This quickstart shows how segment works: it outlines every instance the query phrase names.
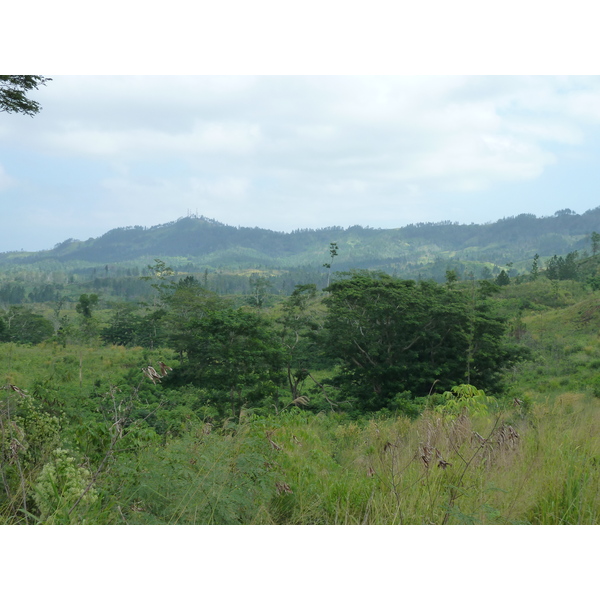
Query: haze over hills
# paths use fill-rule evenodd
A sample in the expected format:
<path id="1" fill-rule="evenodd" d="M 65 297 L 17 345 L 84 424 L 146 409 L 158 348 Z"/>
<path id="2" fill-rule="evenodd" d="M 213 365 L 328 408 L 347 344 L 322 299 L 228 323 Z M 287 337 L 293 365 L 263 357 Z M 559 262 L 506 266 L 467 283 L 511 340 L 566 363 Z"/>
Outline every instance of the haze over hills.
<path id="1" fill-rule="evenodd" d="M 600 206 L 580 215 L 566 208 L 547 218 L 524 214 L 485 224 L 463 224 L 448 222 L 411 224 L 398 229 L 374 229 L 357 225 L 349 228 L 333 227 L 315 230 L 305 229 L 284 233 L 259 228 L 235 227 L 203 217 L 185 217 L 173 222 L 148 228 L 138 226 L 113 229 L 100 237 L 82 241 L 71 239 L 58 244 L 51 250 L 35 252 L 10 252 L 0 254 L 0 267 L 33 268 L 48 270 L 114 265 L 145 266 L 155 258 L 160 258 L 177 268 L 237 270 L 250 269 L 272 270 L 321 267 L 329 258 L 329 244 L 335 241 L 339 249 L 335 261 L 336 270 L 355 268 L 377 268 L 407 276 L 417 273 L 436 277 L 450 262 L 458 265 L 460 270 L 471 269 L 477 278 L 482 267 L 491 268 L 513 263 L 515 268 L 526 268 L 536 252 L 542 257 L 589 249 L 591 232 L 600 230 Z"/>

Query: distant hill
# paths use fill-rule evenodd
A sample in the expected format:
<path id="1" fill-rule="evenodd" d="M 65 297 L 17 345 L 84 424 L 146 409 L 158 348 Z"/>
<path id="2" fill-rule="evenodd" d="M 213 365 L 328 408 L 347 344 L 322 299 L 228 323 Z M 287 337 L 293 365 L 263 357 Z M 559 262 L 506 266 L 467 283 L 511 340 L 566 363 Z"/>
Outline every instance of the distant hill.
<path id="1" fill-rule="evenodd" d="M 323 262 L 329 262 L 329 243 L 337 242 L 339 250 L 334 262 L 335 270 L 346 270 L 352 268 L 376 268 L 406 276 L 420 275 L 438 277 L 447 267 L 473 271 L 477 278 L 483 268 L 495 269 L 514 262 L 514 268 L 525 269 L 536 252 L 543 257 L 590 249 L 590 232 L 600 230 L 600 206 L 579 215 L 566 208 L 549 217 L 537 217 L 531 214 L 523 214 L 483 225 L 446 222 L 413 224 L 397 229 L 374 229 L 360 226 L 297 230 L 290 233 L 275 232 L 267 229 L 229 226 L 204 217 L 186 217 L 170 223 L 147 228 L 138 226 L 113 229 L 102 236 L 84 241 L 68 240 L 56 245 L 52 250 L 31 253 L 13 252 L 0 254 L 0 268 L 33 268 L 45 270 L 93 267 L 103 268 L 107 265 L 144 266 L 159 257 L 180 270 L 186 266 L 202 269 L 240 270 L 257 268 L 265 270 L 311 268 L 322 268 Z"/>

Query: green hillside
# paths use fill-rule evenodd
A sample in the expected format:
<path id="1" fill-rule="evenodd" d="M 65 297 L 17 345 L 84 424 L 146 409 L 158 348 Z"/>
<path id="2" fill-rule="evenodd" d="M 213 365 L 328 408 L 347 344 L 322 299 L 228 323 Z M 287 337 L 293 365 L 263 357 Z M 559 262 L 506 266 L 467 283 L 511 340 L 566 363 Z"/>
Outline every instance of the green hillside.
<path id="1" fill-rule="evenodd" d="M 509 262 L 517 271 L 527 269 L 535 252 L 543 258 L 589 249 L 591 231 L 600 230 L 600 207 L 578 215 L 567 209 L 558 212 L 552 217 L 537 217 L 525 214 L 482 225 L 445 222 L 412 224 L 398 229 L 373 229 L 356 226 L 345 229 L 339 227 L 283 233 L 258 228 L 234 227 L 205 218 L 186 217 L 171 223 L 148 228 L 134 227 L 114 229 L 100 237 L 84 241 L 66 240 L 51 250 L 33 253 L 21 252 L 4 253 L 0 255 L 0 269 L 68 270 L 114 266 L 142 268 L 158 256 L 179 270 L 205 269 L 233 271 L 252 268 L 267 270 L 308 268 L 319 269 L 327 258 L 329 243 L 338 243 L 339 251 L 334 270 L 357 268 L 379 269 L 404 276 L 441 279 L 447 268 L 455 268 L 459 274 L 471 271 L 476 278 L 484 276 L 489 268 L 494 275 Z"/>

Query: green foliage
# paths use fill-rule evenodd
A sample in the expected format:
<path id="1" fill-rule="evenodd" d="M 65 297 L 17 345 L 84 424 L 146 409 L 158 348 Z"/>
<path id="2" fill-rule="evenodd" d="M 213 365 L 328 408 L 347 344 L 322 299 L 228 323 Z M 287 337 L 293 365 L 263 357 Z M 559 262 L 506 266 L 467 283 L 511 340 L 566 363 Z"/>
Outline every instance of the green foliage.
<path id="1" fill-rule="evenodd" d="M 318 344 L 318 333 L 321 327 L 322 318 L 315 284 L 297 285 L 290 296 L 282 304 L 282 314 L 277 322 L 280 327 L 280 336 L 285 367 L 292 400 L 302 396 L 302 387 L 309 376 L 310 370 L 316 370 L 323 364 L 322 357 Z"/>
<path id="2" fill-rule="evenodd" d="M 166 335 L 164 329 L 163 320 L 167 313 L 165 309 L 159 309 L 152 311 L 147 310 L 145 313 L 141 313 L 139 307 L 131 303 L 119 303 L 115 307 L 106 327 L 102 329 L 100 336 L 105 343 L 131 347 L 138 346 L 149 348 L 154 348 L 164 343 Z"/>
<path id="3" fill-rule="evenodd" d="M 547 263 L 545 273 L 548 279 L 555 281 L 558 280 L 577 280 L 579 277 L 578 256 L 578 252 L 576 251 L 570 253 L 564 258 L 555 254 Z"/>
<path id="4" fill-rule="evenodd" d="M 530 275 L 532 281 L 534 281 L 538 278 L 539 274 L 539 261 L 540 257 L 538 253 L 536 253 L 533 258 L 531 270 Z"/>
<path id="5" fill-rule="evenodd" d="M 98 500 L 98 495 L 92 484 L 90 470 L 75 464 L 75 460 L 65 449 L 57 448 L 53 453 L 50 461 L 45 464 L 33 487 L 33 497 L 40 512 L 39 522 L 45 524 L 55 524 L 86 523 L 78 518 L 79 512 L 84 512 Z M 78 512 L 73 516 L 71 508 L 78 508 Z"/>
<path id="6" fill-rule="evenodd" d="M 457 274 L 456 270 L 452 269 L 450 270 L 446 270 L 445 278 L 448 289 L 453 289 L 456 283 L 459 279 L 459 275 Z"/>
<path id="7" fill-rule="evenodd" d="M 171 441 L 163 447 L 156 446 L 141 452 L 135 462 L 135 476 L 124 491 L 130 507 L 127 516 L 133 523 L 148 524 L 238 524 L 260 522 L 264 508 L 276 492 L 276 475 L 270 463 L 272 451 L 266 438 L 259 438 L 243 427 L 232 435 L 211 433 L 201 429 Z"/>
<path id="8" fill-rule="evenodd" d="M 600 475 L 594 465 L 600 455 L 600 415 L 592 390 L 539 392 L 539 383 L 549 377 L 547 371 L 533 378 L 542 358 L 513 374 L 520 391 L 493 401 L 475 386 L 460 383 L 447 393 L 415 398 L 408 391 L 395 394 L 385 411 L 356 419 L 330 411 L 313 414 L 296 407 L 256 416 L 242 410 L 237 419 L 223 421 L 211 403 L 214 396 L 210 389 L 191 386 L 172 388 L 143 379 L 140 367 L 162 359 L 171 364 L 172 356 L 137 348 L 111 347 L 81 349 L 46 343 L 33 348 L 11 344 L 0 347 L 7 375 L 22 387 L 36 390 L 36 398 L 10 389 L 0 392 L 3 440 L 0 518 L 9 523 L 260 524 L 598 523 L 597 493 Z M 600 362 L 593 297 L 586 304 L 535 315 L 542 323 L 527 322 L 530 332 L 559 332 L 553 347 L 538 346 L 565 386 L 572 387 L 565 373 L 595 373 L 593 365 Z M 61 409 L 57 416 L 48 412 L 49 393 L 60 395 Z M 571 334 L 575 323 L 585 324 L 590 333 Z M 415 410 L 410 419 L 395 415 Z M 82 387 L 79 383 L 80 363 L 83 370 Z M 301 300 L 311 303 L 308 293 Z"/>
<path id="9" fill-rule="evenodd" d="M 186 337 L 178 336 L 177 341 L 180 345 L 176 349 L 186 353 L 182 365 L 174 370 L 168 382 L 180 384 L 194 383 L 225 394 L 233 417 L 244 404 L 255 405 L 277 394 L 277 385 L 283 381 L 283 364 L 281 347 L 275 333 L 267 321 L 258 315 L 239 309 L 226 308 L 215 312 L 205 314 L 200 317 L 192 315 L 186 323 Z"/>
<path id="10" fill-rule="evenodd" d="M 39 103 L 27 97 L 27 93 L 36 90 L 51 79 L 46 77 L 30 75 L 0 75 L 0 112 L 17 113 L 21 113 L 30 116 L 36 115 L 42 109 Z"/>
<path id="11" fill-rule="evenodd" d="M 267 292 L 272 285 L 270 278 L 259 276 L 254 274 L 249 278 L 249 283 L 251 291 L 250 299 L 250 305 L 254 306 L 260 309 L 264 304 Z"/>
<path id="12" fill-rule="evenodd" d="M 83 319 L 92 319 L 92 314 L 93 308 L 97 305 L 99 301 L 99 297 L 95 294 L 82 294 L 79 298 L 79 300 L 75 307 L 77 312 L 82 315 Z"/>
<path id="13" fill-rule="evenodd" d="M 355 273 L 350 278 L 338 281 L 330 286 L 331 296 L 325 301 L 329 309 L 325 324 L 326 335 L 323 342 L 328 352 L 341 361 L 341 371 L 334 380 L 349 395 L 356 397 L 361 410 L 380 410 L 389 406 L 390 400 L 400 392 L 409 391 L 418 396 L 427 396 L 436 385 L 447 389 L 462 380 L 468 371 L 472 383 L 488 388 L 498 387 L 498 371 L 518 358 L 517 353 L 503 342 L 504 325 L 485 302 L 474 303 L 465 295 L 430 282 L 416 282 L 395 279 L 383 274 L 376 275 Z"/>
<path id="14" fill-rule="evenodd" d="M 2 315 L 2 319 L 4 322 L 4 327 L 0 328 L 0 340 L 9 341 L 24 344 L 37 344 L 51 337 L 54 333 L 54 328 L 51 322 L 41 315 L 34 313 L 32 309 L 22 306 L 11 306 L 7 312 Z"/>
<path id="15" fill-rule="evenodd" d="M 599 413 L 597 409 L 600 313 L 596 294 L 576 279 L 559 279 L 568 261 L 556 258 L 557 278 L 516 276 L 509 262 L 511 285 L 476 282 L 453 262 L 437 266 L 462 276 L 449 285 L 402 280 L 382 273 L 356 272 L 340 275 L 325 293 L 309 281 L 291 288 L 277 305 L 273 293 L 250 308 L 243 297 L 225 298 L 208 289 L 208 273 L 202 281 L 186 273 L 179 276 L 159 260 L 152 271 L 156 294 L 145 307 L 132 302 L 100 305 L 84 287 L 57 304 L 11 307 L 0 322 L 1 339 L 21 314 L 52 318 L 61 328 L 56 337 L 36 345 L 0 343 L 0 356 L 5 384 L 0 391 L 1 446 L 0 519 L 7 523 L 217 523 L 221 524 L 498 523 L 597 523 Z M 597 259 L 572 256 L 579 278 L 597 277 Z M 85 322 L 91 322 L 106 346 L 80 334 Z M 24 298 L 43 292 L 39 282 L 24 282 Z"/>
<path id="16" fill-rule="evenodd" d="M 590 231 L 600 226 L 600 210 L 593 209 L 581 215 L 574 214 L 537 218 L 533 215 L 521 215 L 482 225 L 461 225 L 449 222 L 412 224 L 398 229 L 380 230 L 358 227 L 305 230 L 283 233 L 261 229 L 228 226 L 205 218 L 186 218 L 151 228 L 135 227 L 115 229 L 96 239 L 84 241 L 68 240 L 51 250 L 37 253 L 10 253 L 0 256 L 0 269 L 14 271 L 15 267 L 30 274 L 44 271 L 44 275 L 61 276 L 60 284 L 67 283 L 70 295 L 102 291 L 105 298 L 110 294 L 126 300 L 148 295 L 150 279 L 157 285 L 168 284 L 177 271 L 204 279 L 205 287 L 220 293 L 248 294 L 249 273 L 270 278 L 273 292 L 288 295 L 296 284 L 316 283 L 319 288 L 326 287 L 330 269 L 322 269 L 324 254 L 336 238 L 335 263 L 339 269 L 363 268 L 378 269 L 407 278 L 444 280 L 446 271 L 453 270 L 463 279 L 468 272 L 481 273 L 483 279 L 495 277 L 506 262 L 513 262 L 515 271 L 528 272 L 532 257 L 536 252 L 545 260 L 555 254 L 564 255 L 583 248 L 590 238 Z M 162 264 L 146 267 L 148 255 L 161 257 Z M 24 287 L 24 300 L 33 290 L 33 285 L 14 282 Z M 138 280 L 140 275 L 149 277 L 147 282 Z M 333 258 L 330 253 L 326 264 L 331 265 Z M 171 273 L 166 269 L 166 262 L 172 266 Z M 518 274 L 510 272 L 511 280 Z M 42 278 L 35 287 L 41 288 Z"/>
<path id="17" fill-rule="evenodd" d="M 600 234 L 595 231 L 594 230 L 591 234 L 590 239 L 591 237 L 591 242 L 592 254 L 595 256 L 600 248 Z"/>
<path id="18" fill-rule="evenodd" d="M 485 392 L 471 385 L 466 384 L 462 384 L 457 386 L 453 386 L 451 391 L 447 391 L 442 394 L 444 401 L 443 405 L 437 406 L 435 410 L 449 416 L 457 416 L 462 414 L 466 414 L 470 416 L 486 416 L 488 412 L 487 400 Z"/>
<path id="19" fill-rule="evenodd" d="M 163 288 L 162 298 L 164 303 L 168 308 L 168 312 L 165 316 L 165 326 L 167 333 L 167 344 L 181 355 L 187 352 L 194 344 L 197 336 L 193 329 L 195 323 L 199 323 L 205 318 L 225 307 L 229 306 L 229 303 L 215 293 L 207 290 L 193 277 L 187 277 L 176 284 L 172 284 L 168 289 Z"/>
<path id="20" fill-rule="evenodd" d="M 495 284 L 499 286 L 505 286 L 510 284 L 510 278 L 509 276 L 503 268 L 498 275 L 495 280 Z"/>

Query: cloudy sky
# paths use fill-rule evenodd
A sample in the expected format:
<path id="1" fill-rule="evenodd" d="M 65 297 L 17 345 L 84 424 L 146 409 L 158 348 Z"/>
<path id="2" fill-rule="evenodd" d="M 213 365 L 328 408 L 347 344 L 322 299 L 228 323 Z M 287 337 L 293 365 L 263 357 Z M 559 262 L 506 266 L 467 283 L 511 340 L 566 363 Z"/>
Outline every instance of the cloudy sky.
<path id="1" fill-rule="evenodd" d="M 152 226 L 195 213 L 232 225 L 255 226 L 283 231 L 334 225 L 391 228 L 422 221 L 486 222 L 525 212 L 546 216 L 566 207 L 579 213 L 600 205 L 600 77 L 439 76 L 58 76 L 34 95 L 44 108 L 36 118 L 0 112 L 0 197 L 4 224 L 0 250 L 42 250 L 71 237 L 81 239 L 98 236 L 113 228 L 134 225 Z"/>
<path id="2" fill-rule="evenodd" d="M 67 239 L 96 237 L 115 227 L 162 224 L 195 213 L 232 225 L 254 226 L 283 231 L 339 225 L 392 228 L 423 221 L 487 222 L 526 212 L 544 217 L 566 207 L 580 213 L 600 205 L 600 77 L 580 75 L 594 71 L 594 19 L 586 19 L 582 0 L 572 0 L 570 13 L 546 6 L 542 23 L 536 3 L 504 0 L 496 12 L 493 4 L 458 0 L 451 5 L 435 0 L 398 13 L 398 3 L 371 0 L 368 13 L 358 4 L 306 0 L 299 11 L 265 0 L 248 3 L 225 0 L 183 19 L 184 3 L 173 0 L 169 14 L 142 10 L 143 6 L 121 0 L 117 22 L 109 9 L 93 13 L 95 28 L 73 28 L 69 21 L 50 24 L 68 3 L 58 0 L 58 5 L 39 4 L 39 18 L 25 46 L 18 28 L 11 28 L 0 40 L 2 55 L 23 58 L 6 71 L 42 73 L 54 79 L 32 96 L 44 107 L 36 118 L 0 112 L 0 204 L 2 219 L 0 251 L 47 249 Z M 575 73 L 570 76 L 547 75 L 558 72 Z M 455 75 L 462 72 L 494 75 Z"/>

